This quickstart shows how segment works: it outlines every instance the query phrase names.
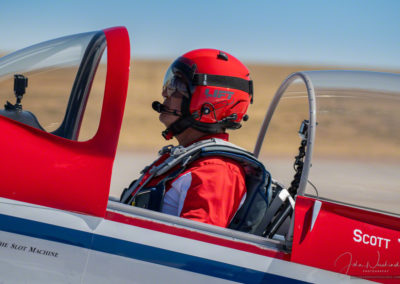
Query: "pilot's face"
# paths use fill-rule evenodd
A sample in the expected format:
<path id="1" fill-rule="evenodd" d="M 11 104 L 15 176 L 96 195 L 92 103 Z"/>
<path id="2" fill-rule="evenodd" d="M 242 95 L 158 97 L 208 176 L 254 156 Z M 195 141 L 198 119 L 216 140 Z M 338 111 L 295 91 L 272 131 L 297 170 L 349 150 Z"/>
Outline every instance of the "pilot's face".
<path id="1" fill-rule="evenodd" d="M 169 112 L 162 112 L 159 117 L 160 121 L 167 127 L 168 127 L 177 120 L 178 120 L 180 115 L 182 115 L 182 111 L 181 109 L 183 97 L 189 98 L 188 90 L 186 84 L 180 78 L 173 76 L 168 80 L 163 87 L 162 95 L 164 99 L 163 105 L 166 107 Z"/>
<path id="2" fill-rule="evenodd" d="M 164 91 L 163 94 L 164 100 L 162 104 L 172 112 L 176 110 L 176 114 L 164 112 L 160 113 L 159 118 L 160 121 L 167 127 L 168 127 L 173 123 L 179 119 L 179 115 L 181 115 L 181 106 L 183 97 L 180 93 L 176 92 L 169 96 Z"/>

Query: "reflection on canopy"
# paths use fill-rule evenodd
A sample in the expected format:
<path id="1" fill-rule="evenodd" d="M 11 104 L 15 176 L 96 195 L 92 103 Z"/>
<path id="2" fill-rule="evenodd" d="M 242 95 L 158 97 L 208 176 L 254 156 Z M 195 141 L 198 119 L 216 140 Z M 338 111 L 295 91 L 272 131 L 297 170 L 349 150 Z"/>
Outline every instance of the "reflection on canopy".
<path id="1" fill-rule="evenodd" d="M 273 176 L 288 186 L 294 175 L 292 165 L 297 154 L 300 140 L 297 136 L 298 127 L 303 119 L 310 119 L 315 113 L 315 140 L 310 142 L 308 156 L 311 162 L 308 180 L 315 184 L 319 196 L 344 202 L 399 213 L 398 205 L 399 197 L 394 198 L 400 187 L 400 180 L 397 176 L 400 171 L 400 74 L 353 71 L 309 71 L 291 75 L 286 81 L 287 86 L 278 91 L 275 98 L 276 108 L 270 121 L 261 154 L 262 158 L 270 168 Z M 316 195 L 316 190 L 303 179 L 306 193 Z M 315 109 L 311 106 L 314 99 Z M 274 101 L 270 113 L 274 109 Z"/>
<path id="2" fill-rule="evenodd" d="M 32 113 L 37 120 L 40 128 L 62 137 L 66 137 L 65 133 L 58 132 L 66 122 L 66 117 L 74 117 L 68 114 L 68 108 L 72 108 L 70 102 L 77 102 L 91 93 L 88 105 L 84 102 L 82 112 L 87 110 L 83 124 L 79 120 L 80 133 L 79 140 L 87 140 L 93 137 L 98 127 L 105 80 L 105 67 L 101 68 L 99 76 L 95 76 L 93 92 L 91 94 L 92 77 L 88 69 L 92 66 L 95 73 L 98 62 L 88 64 L 91 53 L 88 56 L 88 50 L 94 49 L 101 57 L 105 47 L 105 39 L 102 48 L 95 46 L 95 41 L 103 32 L 96 31 L 57 38 L 25 48 L 0 58 L 0 105 L 8 101 L 15 103 L 15 97 L 13 91 L 14 75 L 22 73 L 28 80 L 27 90 L 22 100 L 23 110 Z M 89 83 L 87 89 L 80 81 Z M 91 80 L 83 79 L 88 73 Z M 68 137 L 72 140 L 77 138 Z"/>

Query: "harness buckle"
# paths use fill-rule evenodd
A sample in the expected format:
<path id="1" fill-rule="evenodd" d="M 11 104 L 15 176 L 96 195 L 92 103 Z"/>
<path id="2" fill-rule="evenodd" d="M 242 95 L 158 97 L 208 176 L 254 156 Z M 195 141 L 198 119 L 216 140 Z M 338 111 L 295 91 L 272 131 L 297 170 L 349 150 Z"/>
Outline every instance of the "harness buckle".
<path id="1" fill-rule="evenodd" d="M 174 157 L 180 156 L 182 154 L 188 151 L 187 150 L 185 147 L 181 146 L 175 146 L 177 147 L 172 147 L 170 151 L 170 155 Z"/>
<path id="2" fill-rule="evenodd" d="M 158 152 L 160 156 L 170 152 L 171 150 L 174 146 L 172 144 L 162 147 L 162 149 Z"/>
<path id="3" fill-rule="evenodd" d="M 141 173 L 139 174 L 143 174 L 149 170 L 151 166 L 147 166 L 139 172 Z"/>

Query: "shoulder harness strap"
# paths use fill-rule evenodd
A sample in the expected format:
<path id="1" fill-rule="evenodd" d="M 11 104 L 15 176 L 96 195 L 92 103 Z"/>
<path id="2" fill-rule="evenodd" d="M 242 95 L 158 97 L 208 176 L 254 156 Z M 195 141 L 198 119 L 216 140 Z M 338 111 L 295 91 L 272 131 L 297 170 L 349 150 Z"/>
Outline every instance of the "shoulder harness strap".
<path id="1" fill-rule="evenodd" d="M 234 146 L 234 145 L 228 142 L 218 139 L 212 138 L 208 140 L 204 140 L 194 143 L 188 147 L 178 146 L 173 147 L 172 145 L 164 146 L 159 152 L 159 156 L 169 153 L 171 155 L 165 161 L 158 165 L 153 167 L 153 165 L 157 162 L 158 158 L 149 165 L 142 170 L 140 178 L 135 181 L 122 193 L 120 201 L 123 203 L 130 204 L 133 199 L 140 189 L 142 188 L 153 178 L 164 174 L 174 167 L 180 163 L 182 167 L 186 167 L 188 164 L 196 159 L 202 148 L 218 144 L 222 144 L 227 143 Z M 143 184 L 142 181 L 146 175 L 148 171 L 149 176 Z"/>
<path id="2" fill-rule="evenodd" d="M 251 153 L 229 142 L 219 139 L 214 138 L 197 142 L 187 147 L 179 146 L 174 147 L 170 146 L 165 147 L 158 153 L 162 155 L 170 152 L 170 156 L 164 162 L 157 166 L 151 168 L 151 165 L 142 171 L 142 176 L 122 194 L 121 202 L 130 204 L 141 189 L 144 189 L 146 185 L 152 178 L 165 174 L 180 163 L 182 169 L 176 172 L 181 173 L 187 165 L 201 157 L 214 156 L 223 156 L 234 160 L 240 163 L 246 174 L 246 199 L 243 205 L 236 213 L 229 226 L 229 228 L 260 235 L 261 225 L 271 199 L 271 190 L 270 192 L 271 180 L 270 175 L 261 162 Z M 175 172 L 165 177 L 169 180 L 177 176 Z M 145 182 L 140 185 L 149 168 L 148 174 L 150 175 Z M 157 201 L 161 198 L 157 196 Z"/>

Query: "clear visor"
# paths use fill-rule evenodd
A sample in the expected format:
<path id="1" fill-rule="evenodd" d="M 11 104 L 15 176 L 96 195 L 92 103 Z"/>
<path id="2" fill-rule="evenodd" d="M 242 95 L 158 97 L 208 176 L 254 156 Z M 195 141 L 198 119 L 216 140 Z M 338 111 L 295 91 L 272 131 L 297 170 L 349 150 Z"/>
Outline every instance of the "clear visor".
<path id="1" fill-rule="evenodd" d="M 184 81 L 173 73 L 171 68 L 169 68 L 165 76 L 163 84 L 162 93 L 164 97 L 170 97 L 173 95 L 179 95 L 179 94 L 188 98 L 189 98 L 189 92 L 188 87 Z"/>

